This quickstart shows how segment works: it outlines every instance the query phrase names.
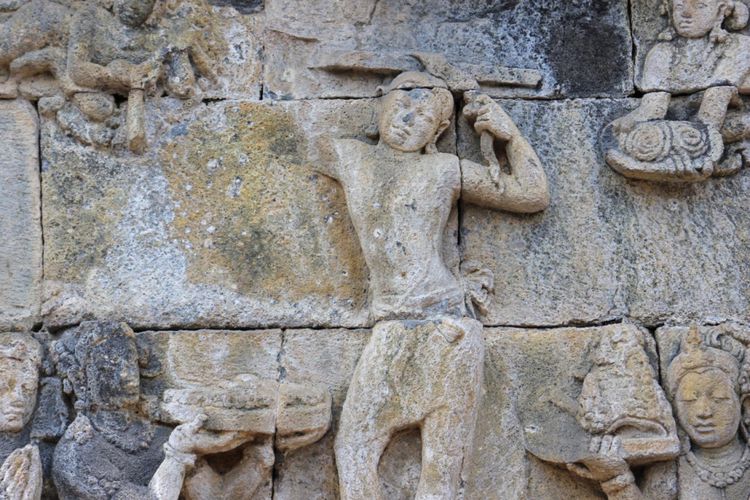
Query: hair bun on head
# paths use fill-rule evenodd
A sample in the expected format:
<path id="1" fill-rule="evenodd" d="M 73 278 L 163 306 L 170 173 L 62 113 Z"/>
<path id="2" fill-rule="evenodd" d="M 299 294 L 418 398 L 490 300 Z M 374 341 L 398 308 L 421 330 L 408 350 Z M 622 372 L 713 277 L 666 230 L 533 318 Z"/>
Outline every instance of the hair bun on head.
<path id="1" fill-rule="evenodd" d="M 726 23 L 727 28 L 734 31 L 741 30 L 747 26 L 750 15 L 748 7 L 743 0 L 735 0 L 733 3 L 733 7 L 730 16 L 727 18 Z"/>

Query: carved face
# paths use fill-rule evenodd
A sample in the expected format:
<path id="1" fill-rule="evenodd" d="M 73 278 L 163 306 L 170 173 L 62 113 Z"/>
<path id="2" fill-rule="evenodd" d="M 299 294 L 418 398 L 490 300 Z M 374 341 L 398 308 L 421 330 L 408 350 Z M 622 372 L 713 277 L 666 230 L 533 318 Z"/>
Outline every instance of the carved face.
<path id="1" fill-rule="evenodd" d="M 723 20 L 725 4 L 724 0 L 672 0 L 672 15 L 674 28 L 680 36 L 687 38 L 701 38 L 709 34 L 715 25 Z"/>
<path id="2" fill-rule="evenodd" d="M 725 373 L 718 369 L 708 369 L 704 371 L 687 373 L 680 381 L 675 397 L 677 417 L 682 427 L 688 434 L 692 442 L 702 448 L 718 448 L 730 443 L 737 433 L 741 416 L 740 402 L 733 383 Z"/>
<path id="3" fill-rule="evenodd" d="M 412 90 L 394 90 L 390 92 L 383 98 L 381 114 L 379 120 L 379 131 L 382 140 L 391 147 L 397 150 L 407 152 L 415 152 L 420 151 L 433 141 L 438 133 L 442 131 L 443 127 L 440 98 L 432 89 L 414 89 Z"/>
<path id="4" fill-rule="evenodd" d="M 94 405 L 104 408 L 115 409 L 138 403 L 140 394 L 140 378 L 137 348 L 133 339 L 126 336 L 115 336 L 95 346 L 91 350 L 86 368 L 86 378 L 88 386 L 89 396 Z"/>
<path id="5" fill-rule="evenodd" d="M 115 0 L 114 11 L 123 24 L 132 27 L 136 27 L 144 23 L 152 13 L 155 2 L 155 0 Z"/>
<path id="6" fill-rule="evenodd" d="M 33 411 L 36 401 L 38 382 L 38 372 L 36 367 L 33 363 L 11 358 L 0 358 L 0 432 L 20 432 L 28 422 Z"/>

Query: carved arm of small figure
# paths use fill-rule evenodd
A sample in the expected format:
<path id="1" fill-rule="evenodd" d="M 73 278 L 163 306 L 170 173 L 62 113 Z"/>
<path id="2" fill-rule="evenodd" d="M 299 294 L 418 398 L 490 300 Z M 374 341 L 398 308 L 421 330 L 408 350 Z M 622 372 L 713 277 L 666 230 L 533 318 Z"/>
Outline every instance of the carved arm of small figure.
<path id="1" fill-rule="evenodd" d="M 481 138 L 483 154 L 489 165 L 484 166 L 468 160 L 461 160 L 462 180 L 462 195 L 464 200 L 470 203 L 493 209 L 521 213 L 533 213 L 541 211 L 549 206 L 550 200 L 547 178 L 537 154 L 505 111 L 487 95 L 466 93 L 468 104 L 463 110 L 464 116 L 474 121 L 474 128 Z M 505 156 L 510 168 L 510 173 L 503 172 L 495 153 L 494 146 L 496 141 L 503 143 Z"/>
<path id="2" fill-rule="evenodd" d="M 30 444 L 11 453 L 0 468 L 0 498 L 10 500 L 37 500 L 41 498 L 43 473 L 39 452 L 36 445 Z"/>
<path id="3" fill-rule="evenodd" d="M 622 457 L 622 446 L 620 437 L 608 435 L 603 437 L 593 437 L 589 449 L 592 455 L 579 463 L 567 465 L 568 469 L 581 477 L 598 482 L 609 500 L 645 500 L 645 497 L 635 483 L 635 479 L 628 464 Z"/>
<path id="4" fill-rule="evenodd" d="M 235 432 L 224 432 L 220 433 L 203 430 L 201 428 L 206 419 L 206 415 L 199 415 L 191 422 L 178 426 L 171 434 L 169 440 L 164 446 L 165 458 L 157 470 L 149 484 L 149 491 L 153 499 L 160 500 L 177 500 L 183 485 L 188 468 L 195 464 L 196 455 L 219 453 L 235 448 L 250 438 L 247 433 Z"/>
<path id="5" fill-rule="evenodd" d="M 644 95 L 638 107 L 626 115 L 619 118 L 613 121 L 612 126 L 615 133 L 627 133 L 631 131 L 637 123 L 646 121 L 662 119 L 666 116 L 671 99 L 671 95 L 666 92 L 652 92 Z"/>

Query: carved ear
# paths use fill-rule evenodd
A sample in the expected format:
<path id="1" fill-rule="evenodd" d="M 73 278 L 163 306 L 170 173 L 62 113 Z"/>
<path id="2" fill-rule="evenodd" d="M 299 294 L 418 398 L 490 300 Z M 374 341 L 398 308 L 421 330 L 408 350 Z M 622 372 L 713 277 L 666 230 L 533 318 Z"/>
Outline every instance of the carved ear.
<path id="1" fill-rule="evenodd" d="M 438 152 L 436 144 L 439 139 L 443 134 L 450 124 L 452 122 L 449 120 L 443 120 L 440 124 L 431 143 L 425 147 L 425 152 L 428 154 L 434 154 Z"/>

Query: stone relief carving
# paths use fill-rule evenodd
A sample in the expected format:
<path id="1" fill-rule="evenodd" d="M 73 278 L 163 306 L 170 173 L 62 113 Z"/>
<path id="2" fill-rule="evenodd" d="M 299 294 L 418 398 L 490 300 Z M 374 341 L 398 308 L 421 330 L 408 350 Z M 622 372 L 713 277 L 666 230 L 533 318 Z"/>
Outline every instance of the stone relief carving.
<path id="1" fill-rule="evenodd" d="M 601 438 L 607 435 L 619 437 L 625 454 L 630 463 L 647 462 L 673 458 L 678 450 L 675 423 L 667 400 L 656 379 L 656 375 L 644 351 L 643 338 L 635 330 L 623 329 L 614 334 L 603 338 L 594 354 L 594 366 L 584 379 L 581 393 L 578 400 L 577 418 L 582 427 L 593 436 Z"/>
<path id="2" fill-rule="evenodd" d="M 464 114 L 474 120 L 477 133 L 487 135 L 490 146 L 499 141 L 511 173 L 501 171 L 493 150 L 491 165 L 480 165 L 437 150 L 436 141 L 451 124 L 455 102 L 445 81 L 425 72 L 404 72 L 384 89 L 378 118 L 379 142 L 373 145 L 351 139 L 322 139 L 325 160 L 320 171 L 340 182 L 370 273 L 370 314 L 375 323 L 372 336 L 358 364 L 344 404 L 335 447 L 342 499 L 383 498 L 376 467 L 393 434 L 411 426 L 421 428 L 424 460 L 416 498 L 453 498 L 457 491 L 463 461 L 473 433 L 482 378 L 483 346 L 482 325 L 467 314 L 465 285 L 445 264 L 441 243 L 449 216 L 460 196 L 468 202 L 500 210 L 530 214 L 545 209 L 549 202 L 546 176 L 533 149 L 500 106 L 486 96 L 468 94 Z"/>
<path id="3" fill-rule="evenodd" d="M 64 130 L 84 144 L 107 147 L 121 145 L 135 153 L 142 153 L 146 146 L 145 99 L 147 95 L 167 95 L 182 99 L 194 98 L 217 81 L 214 65 L 204 45 L 212 43 L 211 34 L 200 33 L 205 27 L 196 19 L 208 17 L 208 5 L 199 0 L 191 5 L 179 2 L 167 2 L 157 5 L 156 0 L 115 0 L 109 9 L 94 0 L 68 6 L 49 0 L 31 0 L 0 19 L 0 70 L 8 76 L 0 86 L 0 97 L 15 97 L 20 93 L 34 99 L 39 99 L 42 112 L 57 116 Z M 120 106 L 114 96 L 127 98 Z"/>
<path id="4" fill-rule="evenodd" d="M 669 16 L 670 28 L 659 36 L 659 41 L 649 52 L 644 63 L 640 88 L 645 93 L 637 109 L 614 121 L 605 132 L 606 161 L 615 170 L 625 176 L 636 179 L 675 182 L 696 182 L 715 176 L 729 175 L 737 172 L 747 160 L 746 141 L 749 131 L 746 113 L 728 113 L 729 106 L 738 103 L 738 93 L 747 94 L 750 74 L 750 37 L 732 32 L 744 28 L 748 22 L 748 8 L 742 0 L 664 0 L 663 14 Z M 703 92 L 698 113 L 689 119 L 677 119 L 667 116 L 673 95 Z"/>
<path id="5" fill-rule="evenodd" d="M 745 359 L 746 351 L 747 333 L 733 328 L 712 327 L 702 334 L 697 326 L 692 326 L 682 337 L 679 353 L 669 362 L 662 361 L 668 367 L 664 375 L 665 385 L 684 439 L 676 470 L 678 498 L 683 499 L 745 499 L 750 493 L 750 477 L 745 472 L 750 466 L 750 449 L 747 444 L 747 424 L 744 416 L 747 396 L 748 365 Z M 593 440 L 590 446 L 591 456 L 583 461 L 585 476 L 600 482 L 609 499 L 631 499 L 650 498 L 636 484 L 626 458 L 628 454 L 621 438 L 610 434 Z"/>
<path id="6" fill-rule="evenodd" d="M 65 376 L 66 387 L 74 396 L 78 415 L 56 447 L 54 458 L 54 478 L 60 498 L 178 498 L 186 475 L 199 456 L 230 450 L 248 441 L 248 434 L 240 432 L 215 432 L 202 429 L 207 416 L 195 412 L 191 421 L 174 429 L 151 421 L 148 415 L 148 402 L 141 400 L 140 386 L 139 357 L 134 334 L 125 324 L 108 322 L 87 322 L 72 331 L 55 345 L 58 367 Z"/>
<path id="7" fill-rule="evenodd" d="M 17 445 L 29 439 L 27 427 L 31 420 L 37 400 L 41 362 L 41 348 L 38 342 L 28 334 L 14 333 L 2 333 L 0 337 L 0 465 L 0 498 L 11 500 L 36 500 L 42 497 L 43 475 L 40 455 L 37 445 L 29 443 L 13 449 Z"/>
<path id="8" fill-rule="evenodd" d="M 550 415 L 534 415 L 535 420 L 526 426 L 526 449 L 540 460 L 565 467 L 579 477 L 604 483 L 616 476 L 618 480 L 601 486 L 607 492 L 634 484 L 636 479 L 630 472 L 629 466 L 641 466 L 673 459 L 679 454 L 679 443 L 674 419 L 667 398 L 658 382 L 656 372 L 647 355 L 643 332 L 632 325 L 624 324 L 603 334 L 589 354 L 591 367 L 582 377 L 580 394 L 574 399 L 554 389 L 551 381 L 547 398 L 560 411 L 558 416 L 550 407 L 546 410 Z M 612 456 L 616 456 L 621 472 L 602 479 L 603 463 Z M 570 414 L 575 416 L 576 424 L 569 419 Z"/>
<path id="9" fill-rule="evenodd" d="M 141 377 L 154 377 L 161 367 L 149 359 L 149 349 L 138 347 L 135 335 L 126 324 L 113 322 L 85 322 L 55 343 L 57 363 L 69 392 L 74 395 L 78 415 L 56 447 L 54 459 L 54 478 L 60 498 L 177 498 L 181 493 L 189 499 L 232 498 L 252 498 L 258 487 L 268 481 L 274 461 L 274 447 L 284 452 L 313 443 L 328 431 L 331 415 L 331 397 L 325 389 L 249 377 L 227 382 L 212 388 L 193 387 L 166 390 L 160 401 L 141 394 Z M 238 460 L 228 464 L 219 454 L 233 453 Z M 159 422 L 178 425 L 173 429 Z"/>

